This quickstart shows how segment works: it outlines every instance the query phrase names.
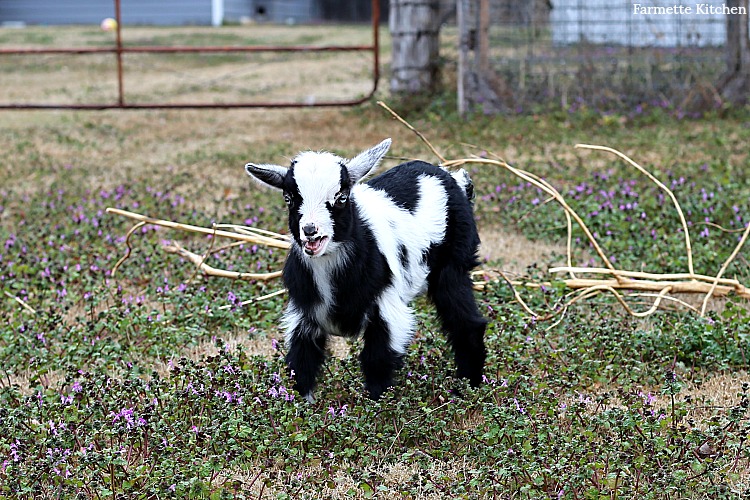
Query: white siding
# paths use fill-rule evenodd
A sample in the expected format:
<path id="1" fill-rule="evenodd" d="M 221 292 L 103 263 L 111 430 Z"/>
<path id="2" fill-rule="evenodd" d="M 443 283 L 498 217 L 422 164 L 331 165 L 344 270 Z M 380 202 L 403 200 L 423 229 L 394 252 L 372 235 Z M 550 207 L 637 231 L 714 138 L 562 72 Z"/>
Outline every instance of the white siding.
<path id="1" fill-rule="evenodd" d="M 550 18 L 553 43 L 560 45 L 566 45 L 586 42 L 609 45 L 623 45 L 640 47 L 655 46 L 659 47 L 714 46 L 724 45 L 726 38 L 726 16 L 721 13 L 712 14 L 699 12 L 697 8 L 698 4 L 707 4 L 719 7 L 725 2 L 713 0 L 705 0 L 701 2 L 666 0 L 644 0 L 640 1 L 626 0 L 554 0 Z M 634 5 L 639 3 L 644 7 L 671 7 L 677 5 L 691 8 L 692 13 L 653 14 L 635 13 Z"/>
<path id="2" fill-rule="evenodd" d="M 103 18 L 115 16 L 113 0 L 68 0 L 64 2 L 57 0 L 0 0 L 0 22 L 19 21 L 36 25 L 82 24 L 98 24 Z M 157 2 L 150 0 L 121 0 L 121 7 L 123 24 L 170 25 L 183 25 L 188 24 L 207 25 L 211 24 L 211 0 L 161 0 Z"/>

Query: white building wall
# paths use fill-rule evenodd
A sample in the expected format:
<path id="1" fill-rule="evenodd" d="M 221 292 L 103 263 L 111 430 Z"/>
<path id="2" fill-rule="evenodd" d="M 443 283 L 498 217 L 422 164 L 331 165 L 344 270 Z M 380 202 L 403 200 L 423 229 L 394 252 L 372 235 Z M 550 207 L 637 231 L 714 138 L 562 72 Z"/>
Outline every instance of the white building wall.
<path id="1" fill-rule="evenodd" d="M 705 0 L 700 2 L 672 0 L 554 0 L 550 18 L 553 44 L 566 45 L 581 43 L 591 43 L 609 45 L 676 47 L 694 46 L 699 47 L 724 45 L 726 38 L 726 16 L 720 11 L 725 2 L 713 0 Z M 672 7 L 671 11 L 656 12 L 652 9 Z"/>

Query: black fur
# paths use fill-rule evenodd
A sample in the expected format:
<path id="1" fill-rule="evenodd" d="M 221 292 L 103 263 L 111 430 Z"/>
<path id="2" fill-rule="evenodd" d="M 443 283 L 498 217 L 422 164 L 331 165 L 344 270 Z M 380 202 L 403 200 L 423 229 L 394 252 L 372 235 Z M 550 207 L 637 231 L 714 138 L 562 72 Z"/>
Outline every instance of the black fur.
<path id="1" fill-rule="evenodd" d="M 377 309 L 373 313 L 373 319 L 367 327 L 364 333 L 364 347 L 360 355 L 360 361 L 365 378 L 365 387 L 372 398 L 377 399 L 381 396 L 383 392 L 393 385 L 393 372 L 400 367 L 402 363 L 401 356 L 390 348 L 387 342 L 382 341 L 388 338 L 388 329 Z"/>
<path id="2" fill-rule="evenodd" d="M 399 260 L 402 266 L 405 268 L 408 266 L 408 261 L 409 257 L 408 255 L 408 251 L 405 245 L 401 244 L 399 246 Z"/>
<path id="3" fill-rule="evenodd" d="M 417 180 L 421 174 L 435 175 L 445 182 L 448 182 L 445 177 L 453 181 L 449 174 L 443 170 L 428 163 L 420 161 L 412 161 L 397 166 L 374 178 L 366 183 L 374 188 L 386 191 L 397 206 L 413 212 L 418 204 L 420 199 L 419 191 L 416 190 Z"/>

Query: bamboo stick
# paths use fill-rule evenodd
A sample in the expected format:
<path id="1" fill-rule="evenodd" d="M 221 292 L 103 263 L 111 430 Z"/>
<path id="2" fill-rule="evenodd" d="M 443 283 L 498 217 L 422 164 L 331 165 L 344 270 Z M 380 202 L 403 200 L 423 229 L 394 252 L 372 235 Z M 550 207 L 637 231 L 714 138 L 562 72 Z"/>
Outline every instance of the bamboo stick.
<path id="1" fill-rule="evenodd" d="M 615 155 L 622 159 L 645 175 L 660 188 L 665 191 L 672 201 L 678 214 L 679 218 L 681 222 L 685 237 L 686 252 L 688 261 L 688 272 L 694 274 L 691 242 L 687 223 L 680 205 L 676 197 L 672 191 L 652 174 L 637 163 L 621 152 L 609 147 L 603 146 L 583 144 L 576 144 L 574 148 L 581 149 L 585 149 L 606 151 Z"/>
<path id="2" fill-rule="evenodd" d="M 550 273 L 567 272 L 601 274 L 609 274 L 632 278 L 640 278 L 654 280 L 696 280 L 714 282 L 717 277 L 704 275 L 687 273 L 678 273 L 666 274 L 621 270 L 615 270 L 600 268 L 578 267 L 561 266 L 548 269 Z M 740 285 L 739 281 L 735 279 L 720 278 L 718 282 L 725 285 L 734 286 Z"/>
<path id="3" fill-rule="evenodd" d="M 149 224 L 208 235 L 213 235 L 277 248 L 286 249 L 290 247 L 289 241 L 285 239 L 283 235 L 276 233 L 274 237 L 260 235 L 242 234 L 235 232 L 221 230 L 217 230 L 160 219 L 153 218 L 140 214 L 110 207 L 106 209 L 107 213 L 118 215 Z"/>
<path id="4" fill-rule="evenodd" d="M 281 271 L 262 273 L 237 272 L 220 269 L 213 267 L 205 263 L 204 255 L 199 255 L 188 250 L 173 242 L 171 245 L 165 245 L 163 248 L 165 252 L 172 254 L 176 254 L 188 260 L 197 266 L 197 268 L 206 275 L 226 278 L 238 280 L 260 280 L 264 281 L 278 278 L 282 275 Z"/>

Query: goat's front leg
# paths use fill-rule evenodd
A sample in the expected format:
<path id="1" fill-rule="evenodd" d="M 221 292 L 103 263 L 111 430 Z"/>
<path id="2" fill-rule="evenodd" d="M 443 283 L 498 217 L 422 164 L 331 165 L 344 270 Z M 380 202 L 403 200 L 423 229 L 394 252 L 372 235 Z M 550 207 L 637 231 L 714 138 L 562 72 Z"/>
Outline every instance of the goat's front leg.
<path id="1" fill-rule="evenodd" d="M 310 402 L 314 402 L 313 392 L 318 374 L 325 359 L 327 337 L 316 325 L 301 317 L 287 317 L 288 328 L 286 338 L 286 344 L 288 351 L 285 359 L 291 375 L 294 380 L 294 389 Z"/>
<path id="2" fill-rule="evenodd" d="M 371 315 L 372 320 L 364 332 L 364 347 L 360 355 L 360 360 L 365 380 L 365 387 L 370 396 L 374 399 L 379 399 L 383 392 L 394 384 L 393 377 L 394 373 L 403 363 L 402 359 L 408 345 L 412 338 L 415 321 L 411 309 L 405 304 L 399 300 L 394 302 L 382 301 L 374 314 Z"/>

